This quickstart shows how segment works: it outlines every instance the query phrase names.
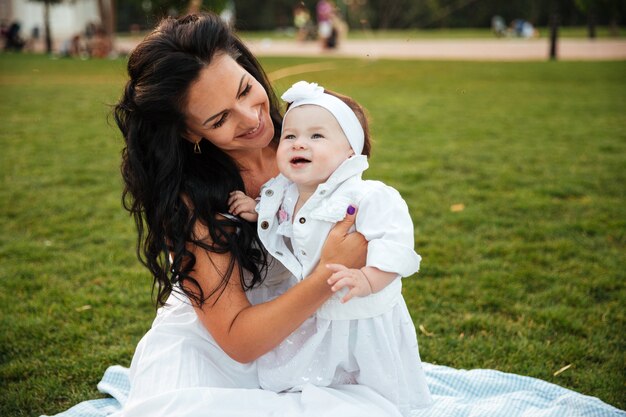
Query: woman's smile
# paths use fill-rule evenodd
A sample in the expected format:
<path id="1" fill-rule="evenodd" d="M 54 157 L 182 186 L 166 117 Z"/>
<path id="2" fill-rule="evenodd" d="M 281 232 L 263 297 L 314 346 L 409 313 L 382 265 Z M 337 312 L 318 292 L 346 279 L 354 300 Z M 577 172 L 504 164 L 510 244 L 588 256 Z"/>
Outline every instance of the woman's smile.
<path id="1" fill-rule="evenodd" d="M 259 113 L 259 117 L 257 126 L 243 134 L 239 137 L 246 139 L 254 139 L 260 136 L 264 133 L 265 123 L 263 119 L 262 114 L 263 110 L 262 109 Z"/>

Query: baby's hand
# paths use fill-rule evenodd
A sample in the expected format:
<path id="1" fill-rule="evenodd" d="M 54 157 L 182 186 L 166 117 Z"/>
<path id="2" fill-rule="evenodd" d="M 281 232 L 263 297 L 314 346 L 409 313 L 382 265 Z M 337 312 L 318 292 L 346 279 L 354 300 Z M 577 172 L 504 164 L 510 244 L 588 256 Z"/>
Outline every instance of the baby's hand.
<path id="1" fill-rule="evenodd" d="M 328 264 L 327 267 L 334 272 L 328 280 L 328 284 L 331 285 L 332 292 L 336 292 L 346 287 L 350 288 L 348 292 L 341 300 L 343 304 L 355 296 L 364 297 L 372 294 L 372 288 L 369 281 L 364 272 L 359 269 L 351 269 L 339 264 Z"/>
<path id="2" fill-rule="evenodd" d="M 255 209 L 257 202 L 253 199 L 241 191 L 234 191 L 230 193 L 228 202 L 229 206 L 229 211 L 232 215 L 239 216 L 247 221 L 253 222 L 257 221 L 258 217 L 258 213 L 256 213 Z"/>

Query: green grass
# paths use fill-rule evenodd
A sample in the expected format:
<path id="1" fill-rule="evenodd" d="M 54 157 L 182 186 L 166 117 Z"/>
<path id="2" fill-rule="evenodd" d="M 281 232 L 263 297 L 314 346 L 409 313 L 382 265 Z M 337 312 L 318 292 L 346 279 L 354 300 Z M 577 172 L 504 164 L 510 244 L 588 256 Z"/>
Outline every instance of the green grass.
<path id="1" fill-rule="evenodd" d="M 393 39 L 434 40 L 457 39 L 496 39 L 490 28 L 458 28 L 424 29 L 384 30 L 371 30 L 367 27 L 359 29 L 351 29 L 348 34 L 348 39 L 378 39 L 382 40 Z M 261 39 L 265 38 L 289 40 L 295 38 L 295 32 L 291 29 L 279 29 L 274 31 L 244 31 L 240 32 L 240 36 L 244 39 Z M 586 27 L 560 27 L 558 33 L 560 38 L 577 38 L 586 39 L 588 35 Z M 626 36 L 624 30 L 619 31 L 616 37 L 611 34 L 608 27 L 598 27 L 596 31 L 597 38 L 604 39 L 618 39 Z M 549 38 L 549 27 L 541 27 L 537 29 L 541 38 Z"/>
<path id="2" fill-rule="evenodd" d="M 458 28 L 424 29 L 386 30 L 371 31 L 368 27 L 358 29 L 351 29 L 348 34 L 348 39 L 377 39 L 384 40 L 393 39 L 434 40 L 457 39 L 496 39 L 490 28 Z M 255 40 L 268 38 L 278 40 L 290 40 L 295 39 L 295 31 L 290 28 L 271 31 L 242 31 L 238 33 L 242 38 Z M 559 38 L 575 38 L 586 39 L 588 35 L 586 27 L 559 27 Z M 596 37 L 602 39 L 620 39 L 626 36 L 626 31 L 620 29 L 616 37 L 612 35 L 608 27 L 602 26 L 596 29 Z M 541 26 L 538 30 L 541 38 L 549 38 L 549 28 Z M 144 35 L 132 35 L 128 33 L 119 33 L 117 36 L 142 38 Z"/>
<path id="3" fill-rule="evenodd" d="M 369 109 L 376 144 L 367 177 L 380 179 L 399 189 L 408 202 L 415 223 L 416 249 L 424 257 L 420 274 L 404 281 L 404 293 L 417 328 L 421 325 L 431 336 L 418 332 L 423 360 L 459 368 L 491 368 L 540 378 L 625 408 L 625 301 L 624 275 L 626 236 L 626 122 L 626 62 L 553 62 L 503 63 L 336 60 L 337 69 L 277 80 L 274 87 L 281 92 L 297 79 L 306 78 L 355 97 Z M 118 170 L 122 142 L 112 122 L 107 122 L 108 107 L 120 94 L 125 78 L 123 61 L 51 60 L 45 56 L 0 54 L 0 176 L 0 380 L 2 384 L 1 416 L 32 416 L 57 413 L 82 400 L 99 397 L 95 387 L 107 365 L 128 365 L 138 339 L 149 328 L 153 315 L 149 277 L 134 257 L 134 226 L 120 204 L 121 181 Z M 262 60 L 268 71 L 315 60 L 278 58 Z M 463 211 L 451 211 L 454 204 L 464 204 Z M 570 368 L 554 377 L 556 371 L 569 364 Z"/>
<path id="4" fill-rule="evenodd" d="M 364 38 L 383 39 L 409 39 L 422 40 L 438 39 L 442 40 L 449 39 L 496 39 L 490 28 L 443 28 L 439 29 L 419 29 L 397 30 L 379 30 L 373 31 L 352 29 L 347 36 L 351 39 L 360 39 Z M 558 33 L 560 38 L 588 38 L 587 27 L 560 27 Z M 608 27 L 598 27 L 596 35 L 599 38 L 612 38 Z M 550 29 L 547 27 L 538 27 L 540 37 L 545 38 L 549 37 Z M 624 37 L 624 32 L 618 32 L 617 38 Z"/>

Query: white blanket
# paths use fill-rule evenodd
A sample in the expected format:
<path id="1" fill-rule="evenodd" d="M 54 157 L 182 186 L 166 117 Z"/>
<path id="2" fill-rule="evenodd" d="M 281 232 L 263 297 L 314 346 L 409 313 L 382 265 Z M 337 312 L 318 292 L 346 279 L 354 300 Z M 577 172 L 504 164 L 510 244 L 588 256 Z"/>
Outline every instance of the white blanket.
<path id="1" fill-rule="evenodd" d="M 121 412 L 129 391 L 128 369 L 119 366 L 112 366 L 106 370 L 98 389 L 112 397 L 82 402 L 55 417 L 88 417 L 173 416 L 182 417 L 221 416 L 295 417 L 342 416 L 393 416 L 400 415 L 381 397 L 373 394 L 365 387 L 355 385 L 332 388 L 307 387 L 303 393 L 277 394 L 270 391 L 211 388 L 191 388 L 160 395 L 150 399 L 132 409 Z M 433 407 L 412 412 L 415 417 L 626 417 L 626 413 L 599 400 L 538 379 L 491 370 L 461 370 L 424 363 L 426 375 L 435 403 Z"/>

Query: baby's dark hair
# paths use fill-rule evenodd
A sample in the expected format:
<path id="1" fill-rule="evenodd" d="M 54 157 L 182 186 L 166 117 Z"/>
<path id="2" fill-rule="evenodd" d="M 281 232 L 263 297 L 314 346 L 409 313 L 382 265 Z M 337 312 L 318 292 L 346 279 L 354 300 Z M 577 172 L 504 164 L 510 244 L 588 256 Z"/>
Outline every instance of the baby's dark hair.
<path id="1" fill-rule="evenodd" d="M 365 109 L 355 100 L 345 95 L 326 89 L 323 91 L 327 94 L 334 96 L 338 98 L 346 104 L 354 112 L 362 127 L 364 132 L 364 142 L 363 149 L 361 153 L 369 158 L 371 154 L 371 144 L 368 118 Z"/>

